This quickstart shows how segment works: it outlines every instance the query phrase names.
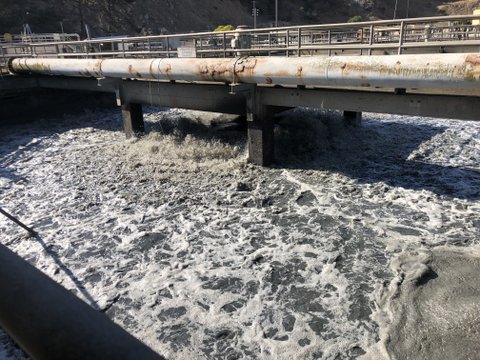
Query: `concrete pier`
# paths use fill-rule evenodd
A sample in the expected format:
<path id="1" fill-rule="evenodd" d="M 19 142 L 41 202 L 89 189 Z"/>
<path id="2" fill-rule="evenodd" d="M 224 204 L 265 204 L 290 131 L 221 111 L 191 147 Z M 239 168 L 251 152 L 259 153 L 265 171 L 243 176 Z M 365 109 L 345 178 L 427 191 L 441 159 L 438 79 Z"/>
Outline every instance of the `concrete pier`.
<path id="1" fill-rule="evenodd" d="M 248 150 L 249 152 L 248 161 L 254 164 L 262 166 L 266 166 L 272 163 L 274 159 L 274 107 L 263 105 L 261 96 L 257 93 L 257 86 L 247 87 L 244 93 L 246 96 L 246 109 L 248 132 Z"/>
<path id="2" fill-rule="evenodd" d="M 122 105 L 122 114 L 124 130 L 125 134 L 127 138 L 138 137 L 144 134 L 145 130 L 144 126 L 143 111 L 141 104 L 131 103 L 126 104 Z"/>
<path id="3" fill-rule="evenodd" d="M 274 113 L 271 109 L 271 107 L 265 106 L 261 106 L 256 114 L 248 122 L 248 146 L 249 154 L 248 159 L 251 163 L 262 166 L 266 166 L 272 163 L 274 159 L 274 121 L 273 117 Z"/>
<path id="4" fill-rule="evenodd" d="M 354 111 L 344 111 L 343 114 L 343 119 L 345 123 L 345 124 L 350 125 L 358 126 L 361 125 L 362 117 L 362 112 Z"/>

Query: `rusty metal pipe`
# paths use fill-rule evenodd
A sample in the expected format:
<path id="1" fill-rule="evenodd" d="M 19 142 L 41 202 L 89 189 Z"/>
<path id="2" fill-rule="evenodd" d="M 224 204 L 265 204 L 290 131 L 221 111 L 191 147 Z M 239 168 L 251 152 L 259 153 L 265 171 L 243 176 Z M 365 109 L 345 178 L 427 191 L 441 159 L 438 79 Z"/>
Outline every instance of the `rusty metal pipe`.
<path id="1" fill-rule="evenodd" d="M 32 73 L 46 75 L 58 75 L 71 76 L 169 80 L 201 82 L 200 81 L 239 83 L 294 85 L 321 86 L 387 87 L 398 88 L 447 88 L 478 89 L 480 77 L 480 54 L 446 54 L 397 55 L 377 56 L 343 56 L 279 57 L 246 57 L 230 59 L 218 58 L 189 59 L 181 58 L 145 59 L 75 59 L 17 58 L 10 62 L 10 70 L 15 73 Z"/>

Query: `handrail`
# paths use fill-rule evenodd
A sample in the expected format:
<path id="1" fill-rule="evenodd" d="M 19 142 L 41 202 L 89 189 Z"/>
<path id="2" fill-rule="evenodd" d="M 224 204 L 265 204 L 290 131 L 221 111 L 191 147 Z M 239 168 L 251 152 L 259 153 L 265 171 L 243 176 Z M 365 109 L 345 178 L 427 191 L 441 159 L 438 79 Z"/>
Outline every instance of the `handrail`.
<path id="1" fill-rule="evenodd" d="M 41 33 L 39 34 L 32 34 L 28 35 L 20 34 L 14 34 L 10 35 L 10 40 L 7 40 L 7 37 L 3 35 L 0 35 L 0 44 L 20 44 L 43 43 L 48 43 L 67 42 L 80 41 L 80 36 L 75 33 Z"/>
<path id="2" fill-rule="evenodd" d="M 193 37 L 211 35 L 223 36 L 223 34 L 230 35 L 234 35 L 240 31 L 244 33 L 278 32 L 281 31 L 304 29 L 316 29 L 356 28 L 365 27 L 371 25 L 386 25 L 399 24 L 403 22 L 406 24 L 410 24 L 430 22 L 443 22 L 465 20 L 480 20 L 480 15 L 456 15 L 452 16 L 448 16 L 426 17 L 389 20 L 380 20 L 363 22 L 305 25 L 281 27 L 275 27 L 239 30 L 234 30 L 218 32 L 206 32 L 186 33 L 163 35 L 155 35 L 127 37 L 118 37 L 114 39 L 86 39 L 75 42 L 61 42 L 36 44 L 43 45 L 82 43 L 94 43 L 117 42 L 126 41 L 149 40 L 182 37 Z"/>

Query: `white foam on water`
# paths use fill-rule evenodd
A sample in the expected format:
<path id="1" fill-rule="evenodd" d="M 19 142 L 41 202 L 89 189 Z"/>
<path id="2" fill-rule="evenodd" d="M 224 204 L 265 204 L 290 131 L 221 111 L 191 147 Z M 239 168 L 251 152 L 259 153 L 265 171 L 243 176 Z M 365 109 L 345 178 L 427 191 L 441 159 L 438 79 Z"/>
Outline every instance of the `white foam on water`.
<path id="1" fill-rule="evenodd" d="M 281 115 L 276 131 L 278 165 L 270 169 L 246 165 L 245 133 L 234 128 L 221 128 L 226 120 L 222 115 L 176 110 L 149 110 L 145 116 L 150 134 L 138 140 L 123 140 L 118 112 L 95 113 L 67 118 L 54 125 L 41 121 L 26 128 L 15 127 L 0 129 L 0 179 L 1 205 L 38 231 L 50 250 L 50 254 L 6 219 L 0 218 L 1 242 L 88 302 L 90 296 L 114 321 L 167 357 L 178 359 L 246 358 L 251 359 L 349 359 L 358 357 L 378 341 L 377 323 L 371 318 L 377 288 L 395 278 L 389 263 L 402 251 L 445 244 L 469 247 L 479 235 L 479 125 L 471 122 L 366 114 L 361 128 L 343 126 L 337 113 L 300 109 Z M 52 259 L 52 251 L 86 288 L 83 293 Z"/>

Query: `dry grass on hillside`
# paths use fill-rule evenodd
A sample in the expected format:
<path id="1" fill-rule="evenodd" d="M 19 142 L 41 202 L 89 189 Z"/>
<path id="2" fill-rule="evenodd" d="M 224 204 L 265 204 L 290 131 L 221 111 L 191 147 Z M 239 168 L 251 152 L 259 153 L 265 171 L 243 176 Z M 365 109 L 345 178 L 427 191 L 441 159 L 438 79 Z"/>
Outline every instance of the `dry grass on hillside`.
<path id="1" fill-rule="evenodd" d="M 480 0 L 464 0 L 462 1 L 457 1 L 448 3 L 438 6 L 440 12 L 446 15 L 463 15 L 472 14 L 474 9 L 480 8 Z"/>

